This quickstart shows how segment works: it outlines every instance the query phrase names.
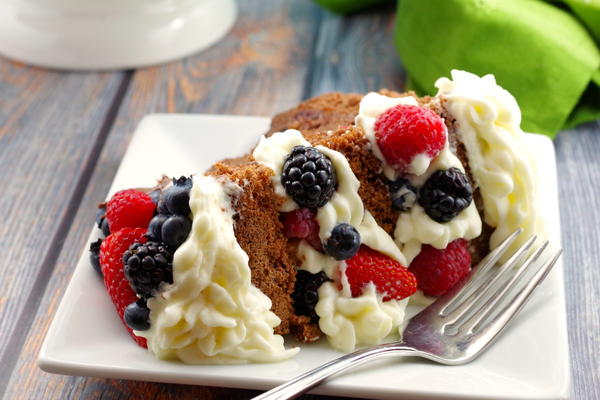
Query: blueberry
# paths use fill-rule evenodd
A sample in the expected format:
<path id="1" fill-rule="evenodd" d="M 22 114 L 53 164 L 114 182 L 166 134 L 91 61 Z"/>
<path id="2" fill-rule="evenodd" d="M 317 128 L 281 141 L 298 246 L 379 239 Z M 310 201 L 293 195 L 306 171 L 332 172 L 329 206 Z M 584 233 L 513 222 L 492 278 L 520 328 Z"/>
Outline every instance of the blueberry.
<path id="1" fill-rule="evenodd" d="M 104 218 L 104 219 L 102 222 L 101 229 L 105 237 L 109 236 L 110 234 L 110 230 L 109 226 L 108 219 Z"/>
<path id="2" fill-rule="evenodd" d="M 403 178 L 400 178 L 395 181 L 389 183 L 389 187 L 391 195 L 392 203 L 392 207 L 396 210 L 403 212 L 411 209 L 415 203 L 417 199 L 417 190 L 408 180 Z"/>
<path id="3" fill-rule="evenodd" d="M 161 190 L 159 189 L 157 189 L 149 193 L 149 195 L 151 199 L 156 206 L 158 206 L 160 200 L 161 194 Z"/>
<path id="4" fill-rule="evenodd" d="M 188 216 L 191 212 L 189 204 L 190 196 L 190 191 L 192 186 L 192 182 L 191 178 L 187 178 L 182 176 L 182 177 L 173 180 L 173 185 L 166 189 L 162 196 L 165 203 L 167 210 L 172 214 Z"/>
<path id="5" fill-rule="evenodd" d="M 325 244 L 325 252 L 337 260 L 345 260 L 350 258 L 359 250 L 361 243 L 360 233 L 352 226 L 346 223 L 342 223 L 335 226 L 331 233 L 331 235 Z"/>
<path id="6" fill-rule="evenodd" d="M 99 207 L 95 217 L 96 223 L 99 229 L 101 229 L 103 221 L 105 220 L 106 208 L 104 207 Z"/>
<path id="7" fill-rule="evenodd" d="M 149 316 L 150 310 L 147 308 L 146 303 L 142 298 L 136 302 L 129 304 L 126 308 L 124 312 L 124 318 L 127 325 L 132 329 L 140 331 L 144 331 L 150 329 L 150 323 Z"/>
<path id="8" fill-rule="evenodd" d="M 172 250 L 177 249 L 186 239 L 190 231 L 192 223 L 189 218 L 181 215 L 174 215 L 167 218 L 162 225 L 161 234 L 164 243 Z"/>
<path id="9" fill-rule="evenodd" d="M 163 224 L 170 216 L 162 214 L 158 214 L 153 217 L 149 224 L 148 229 L 149 234 L 157 241 L 163 241 L 161 232 Z"/>
<path id="10" fill-rule="evenodd" d="M 90 249 L 89 247 L 90 255 L 89 253 L 91 263 L 93 268 L 102 276 L 102 272 L 101 267 L 99 261 L 99 254 L 100 248 L 102 241 L 102 239 L 98 239 L 97 241 L 90 243 Z"/>

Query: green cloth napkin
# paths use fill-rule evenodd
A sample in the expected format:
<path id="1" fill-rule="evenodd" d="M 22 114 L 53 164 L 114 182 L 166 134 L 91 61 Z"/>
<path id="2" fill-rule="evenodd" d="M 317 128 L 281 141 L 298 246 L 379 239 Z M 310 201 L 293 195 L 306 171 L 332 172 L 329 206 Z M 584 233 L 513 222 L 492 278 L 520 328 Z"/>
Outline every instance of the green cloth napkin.
<path id="1" fill-rule="evenodd" d="M 563 0 L 571 9 L 576 16 L 585 24 L 595 38 L 598 44 L 600 41 L 600 0 Z M 558 0 L 551 0 L 556 1 Z"/>
<path id="2" fill-rule="evenodd" d="M 341 14 L 350 14 L 358 12 L 371 7 L 387 3 L 392 3 L 394 0 L 313 0 L 317 3 L 323 7 L 333 12 Z"/>
<path id="3" fill-rule="evenodd" d="M 552 5 L 535 0 L 400 0 L 398 4 L 395 37 L 395 44 L 405 66 L 411 76 L 410 85 L 417 90 L 431 94 L 436 92 L 433 84 L 439 76 L 449 76 L 451 68 L 461 69 L 480 75 L 491 73 L 495 75 L 497 82 L 515 96 L 522 110 L 522 126 L 525 131 L 542 133 L 553 137 L 559 129 L 600 117 L 600 102 L 599 81 L 600 52 L 584 27 L 570 14 Z"/>

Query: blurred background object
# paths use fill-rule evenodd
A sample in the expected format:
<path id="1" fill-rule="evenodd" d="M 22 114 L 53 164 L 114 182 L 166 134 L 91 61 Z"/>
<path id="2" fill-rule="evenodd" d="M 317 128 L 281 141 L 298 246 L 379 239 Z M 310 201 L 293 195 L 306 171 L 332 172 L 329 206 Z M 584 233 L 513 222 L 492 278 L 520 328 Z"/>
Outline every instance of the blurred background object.
<path id="1" fill-rule="evenodd" d="M 130 68 L 151 65 L 173 60 L 196 52 L 214 43 L 226 34 L 233 24 L 236 16 L 236 5 L 234 0 L 59 0 L 5 0 L 0 3 L 0 54 L 13 59 L 38 66 L 63 69 L 83 69 L 88 70 Z"/>

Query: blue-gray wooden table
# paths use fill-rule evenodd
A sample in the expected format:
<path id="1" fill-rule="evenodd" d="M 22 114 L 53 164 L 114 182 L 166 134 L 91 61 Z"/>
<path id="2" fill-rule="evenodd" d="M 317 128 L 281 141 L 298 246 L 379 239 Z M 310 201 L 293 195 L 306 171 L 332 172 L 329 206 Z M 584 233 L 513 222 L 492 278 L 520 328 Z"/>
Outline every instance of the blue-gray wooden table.
<path id="1" fill-rule="evenodd" d="M 38 370 L 36 360 L 42 340 L 88 237 L 98 202 L 105 197 L 136 125 L 145 114 L 158 112 L 235 114 L 268 116 L 297 104 L 301 100 L 331 90 L 364 92 L 385 87 L 402 91 L 406 75 L 392 45 L 393 8 L 342 18 L 322 10 L 307 0 L 273 1 L 241 0 L 239 17 L 231 32 L 220 42 L 202 53 L 176 62 L 150 68 L 114 72 L 86 73 L 48 71 L 0 58 L 0 246 L 0 397 L 7 399 L 244 399 L 258 393 L 254 391 L 53 375 Z M 600 399 L 600 264 L 600 125 L 598 121 L 559 134 L 555 141 L 558 165 L 572 377 L 572 399 Z M 307 394 L 306 399 L 327 398 Z"/>

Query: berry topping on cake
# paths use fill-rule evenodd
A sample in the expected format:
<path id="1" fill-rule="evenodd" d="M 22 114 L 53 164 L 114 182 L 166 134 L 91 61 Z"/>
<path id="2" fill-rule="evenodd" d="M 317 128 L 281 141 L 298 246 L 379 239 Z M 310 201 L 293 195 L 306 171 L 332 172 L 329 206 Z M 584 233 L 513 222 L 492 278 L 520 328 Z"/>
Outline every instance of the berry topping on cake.
<path id="1" fill-rule="evenodd" d="M 404 266 L 395 260 L 366 246 L 361 246 L 355 256 L 346 261 L 346 266 L 345 273 L 349 283 L 353 297 L 357 297 L 361 295 L 365 286 L 369 283 L 374 283 L 377 293 L 384 294 L 383 301 L 396 300 L 401 300 L 415 293 L 417 289 L 417 281 L 414 275 Z"/>
<path id="2" fill-rule="evenodd" d="M 325 249 L 326 253 L 337 260 L 345 260 L 354 256 L 359 249 L 361 244 L 361 240 L 359 232 L 352 226 L 346 223 L 341 223 L 334 227 L 329 238 L 325 244 Z"/>
<path id="3" fill-rule="evenodd" d="M 160 205 L 159 212 L 166 214 L 168 213 L 164 211 L 165 207 L 169 214 L 188 216 L 191 212 L 189 204 L 190 196 L 190 192 L 192 185 L 192 181 L 191 177 L 182 176 L 179 178 L 173 178 L 173 185 L 169 187 L 162 193 L 161 201 L 165 203 Z"/>
<path id="4" fill-rule="evenodd" d="M 159 189 L 155 189 L 149 193 L 149 195 L 151 199 L 156 206 L 159 204 L 161 195 L 161 190 Z"/>
<path id="5" fill-rule="evenodd" d="M 144 331 L 150 329 L 150 322 L 149 315 L 150 311 L 148 308 L 144 299 L 140 299 L 135 302 L 128 305 L 125 310 L 124 314 L 124 318 L 125 322 L 129 328 L 139 331 Z"/>
<path id="6" fill-rule="evenodd" d="M 428 215 L 434 220 L 441 223 L 450 221 L 455 217 L 463 210 L 468 207 L 472 200 L 472 188 L 465 174 L 457 168 L 453 167 L 449 169 L 434 172 L 420 189 L 418 201 Z"/>
<path id="7" fill-rule="evenodd" d="M 297 270 L 295 288 L 292 296 L 295 312 L 299 315 L 306 315 L 310 317 L 312 322 L 318 322 L 319 318 L 315 311 L 315 307 L 319 299 L 318 290 L 323 283 L 330 280 L 324 272 L 321 272 L 314 274 L 304 270 Z"/>
<path id="8" fill-rule="evenodd" d="M 100 248 L 99 259 L 104 279 L 104 282 L 110 297 L 121 319 L 125 324 L 124 313 L 126 306 L 139 300 L 124 274 L 122 257 L 126 250 L 136 242 L 145 242 L 146 228 L 124 228 L 109 235 L 102 243 Z M 127 328 L 131 335 L 141 347 L 146 347 L 146 340 L 134 335 L 130 327 Z"/>
<path id="9" fill-rule="evenodd" d="M 151 241 L 144 243 L 134 243 L 123 255 L 124 273 L 132 287 L 138 295 L 145 298 L 152 297 L 158 290 L 162 282 L 173 283 L 172 263 L 173 255 L 162 243 Z"/>
<path id="10" fill-rule="evenodd" d="M 114 194 L 107 204 L 106 211 L 106 216 L 111 232 L 115 232 L 123 228 L 146 228 L 154 213 L 156 207 L 149 195 L 141 191 L 134 189 L 125 189 Z"/>
<path id="11" fill-rule="evenodd" d="M 90 256 L 90 261 L 92 266 L 98 273 L 102 274 L 102 271 L 100 265 L 99 258 L 99 254 L 102 241 L 102 239 L 98 239 L 97 241 L 90 243 L 89 252 L 90 250 L 89 258 Z"/>
<path id="12" fill-rule="evenodd" d="M 107 204 L 103 203 L 99 206 L 97 213 L 96 214 L 96 223 L 98 228 L 102 230 L 102 232 L 105 237 L 109 235 L 110 231 L 107 218 L 106 217 L 106 205 Z"/>
<path id="13" fill-rule="evenodd" d="M 431 110 L 411 105 L 398 105 L 387 110 L 378 117 L 375 123 L 375 137 L 378 145 L 387 163 L 400 173 L 413 173 L 411 166 L 416 156 L 424 155 L 430 159 L 436 157 L 443 148 L 446 141 L 446 128 L 442 119 Z"/>
<path id="14" fill-rule="evenodd" d="M 423 245 L 421 251 L 410 264 L 409 269 L 417 278 L 418 288 L 423 291 L 426 295 L 436 296 L 440 296 L 450 289 L 464 277 L 470 270 L 471 260 L 471 256 L 467 246 L 467 242 L 463 239 L 457 239 L 450 243 L 446 248 L 441 250 L 429 245 Z"/>
<path id="15" fill-rule="evenodd" d="M 165 244 L 174 252 L 187 238 L 191 229 L 192 223 L 190 219 L 186 216 L 180 215 L 172 215 L 167 218 L 162 225 L 161 230 L 161 236 Z"/>
<path id="16" fill-rule="evenodd" d="M 159 241 L 163 241 L 162 236 L 162 227 L 164 223 L 169 217 L 169 215 L 161 214 L 156 214 L 152 219 L 149 224 L 148 229 L 148 233 L 154 240 Z"/>
<path id="17" fill-rule="evenodd" d="M 337 181 L 335 171 L 329 158 L 313 147 L 303 146 L 295 146 L 285 160 L 283 167 L 281 180 L 287 194 L 291 196 L 297 204 L 303 207 L 314 209 L 321 207 L 326 204 L 332 196 L 336 189 Z"/>
<path id="18" fill-rule="evenodd" d="M 394 209 L 402 212 L 407 211 L 412 208 L 415 203 L 417 199 L 417 190 L 408 180 L 403 178 L 400 178 L 395 181 L 389 183 L 389 187 L 391 195 L 392 202 L 392 206 Z"/>
<path id="19" fill-rule="evenodd" d="M 319 235 L 319 225 L 316 219 L 316 213 L 308 208 L 300 208 L 287 213 L 282 214 L 283 233 L 286 237 L 291 238 L 305 239 L 311 246 L 317 250 L 322 252 L 323 250 Z"/>

